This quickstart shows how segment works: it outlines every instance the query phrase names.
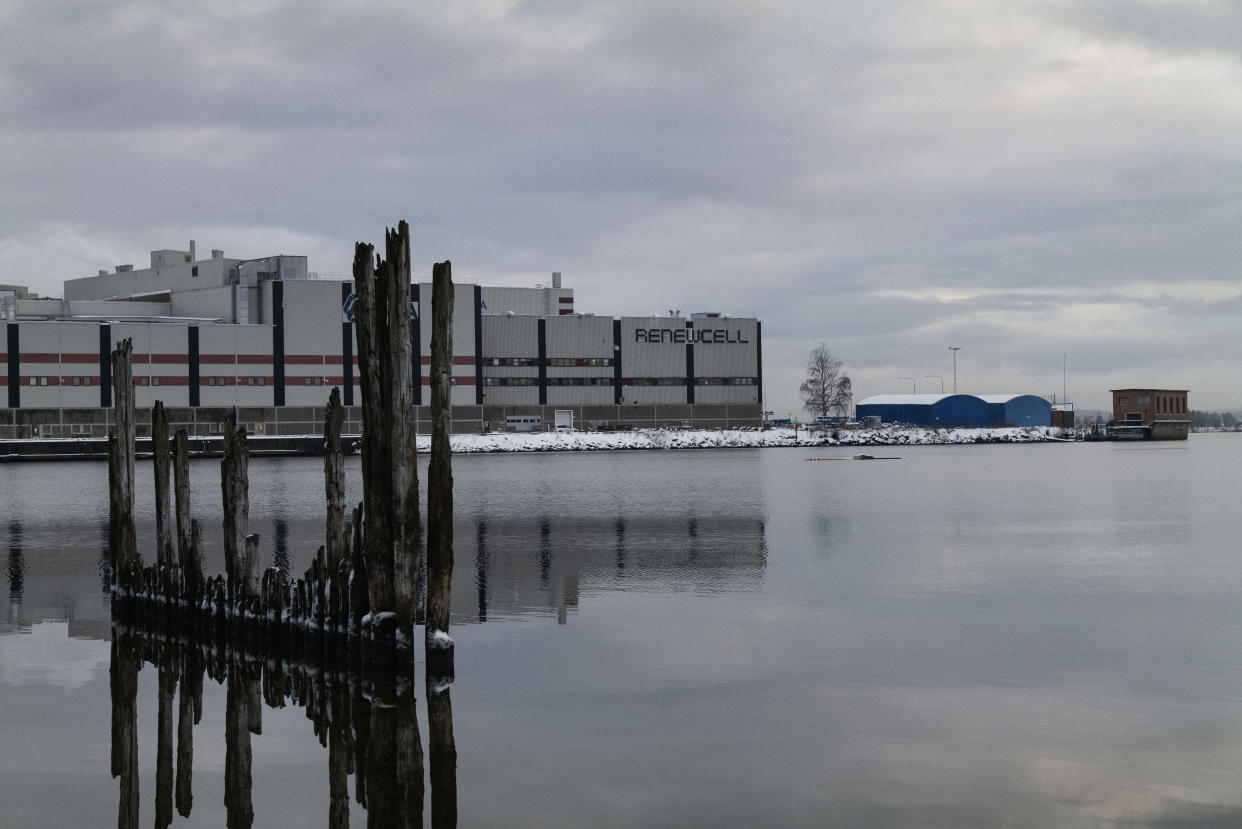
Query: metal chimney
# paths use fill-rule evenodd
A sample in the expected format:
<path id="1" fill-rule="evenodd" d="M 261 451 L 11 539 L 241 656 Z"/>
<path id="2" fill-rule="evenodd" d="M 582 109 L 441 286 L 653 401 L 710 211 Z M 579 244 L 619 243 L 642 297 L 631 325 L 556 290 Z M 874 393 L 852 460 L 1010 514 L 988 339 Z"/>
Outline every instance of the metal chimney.
<path id="1" fill-rule="evenodd" d="M 552 289 L 561 289 L 561 272 L 552 272 Z"/>
<path id="2" fill-rule="evenodd" d="M 189 242 L 189 246 L 190 262 L 196 261 L 196 245 L 195 240 L 191 239 Z"/>

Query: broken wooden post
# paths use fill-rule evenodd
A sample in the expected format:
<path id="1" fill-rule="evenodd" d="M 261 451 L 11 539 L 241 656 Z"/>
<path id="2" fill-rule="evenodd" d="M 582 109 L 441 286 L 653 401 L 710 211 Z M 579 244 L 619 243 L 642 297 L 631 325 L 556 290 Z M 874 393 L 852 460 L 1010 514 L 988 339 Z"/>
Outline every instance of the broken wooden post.
<path id="1" fill-rule="evenodd" d="M 379 320 L 384 319 L 386 309 L 384 283 L 376 280 L 372 245 L 357 242 L 353 270 L 355 284 L 359 369 L 363 407 L 362 466 L 364 502 L 363 552 L 368 577 L 369 607 L 371 612 L 391 611 L 395 605 L 394 572 L 389 517 L 391 498 L 391 475 L 385 458 L 391 454 L 385 438 L 387 434 L 384 373 L 387 350 Z"/>
<path id="2" fill-rule="evenodd" d="M 137 552 L 136 531 L 133 513 L 135 452 L 135 396 L 132 372 L 132 340 L 126 339 L 120 342 L 112 353 L 112 372 L 114 396 L 114 425 L 109 436 L 109 532 L 114 581 L 127 601 L 131 591 L 136 588 L 141 577 L 141 560 Z"/>
<path id="3" fill-rule="evenodd" d="M 340 564 L 348 555 L 348 538 L 346 527 L 344 456 L 340 437 L 344 413 L 341 405 L 339 388 L 333 388 L 325 417 L 325 455 L 324 462 L 327 509 L 325 547 L 329 571 L 335 573 Z"/>
<path id="4" fill-rule="evenodd" d="M 453 486 L 450 437 L 451 425 L 451 398 L 453 287 L 450 261 L 434 264 L 433 273 L 431 354 L 431 403 L 432 437 L 427 492 L 427 611 L 425 627 L 426 662 L 429 675 L 448 677 L 453 676 L 453 642 L 449 635 L 451 581 L 453 564 Z"/>

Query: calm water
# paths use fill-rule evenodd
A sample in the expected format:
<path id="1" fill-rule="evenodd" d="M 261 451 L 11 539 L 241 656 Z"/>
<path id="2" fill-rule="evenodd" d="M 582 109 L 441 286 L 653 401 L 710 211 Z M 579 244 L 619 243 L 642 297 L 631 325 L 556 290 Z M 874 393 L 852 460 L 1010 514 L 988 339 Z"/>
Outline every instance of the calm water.
<path id="1" fill-rule="evenodd" d="M 900 461 L 806 463 L 809 456 L 845 455 L 845 450 L 769 449 L 455 458 L 458 515 L 454 599 L 457 679 L 450 692 L 457 775 L 428 779 L 415 822 L 442 818 L 453 806 L 460 826 L 1236 826 L 1242 821 L 1242 573 L 1239 563 L 1241 437 L 1197 434 L 1179 443 L 902 448 Z M 121 784 L 111 775 L 111 648 L 106 590 L 104 465 L 83 463 L 0 465 L 0 555 L 7 558 L 0 600 L 0 823 L 7 827 L 111 825 L 117 818 Z M 251 801 L 255 826 L 365 825 L 391 804 L 378 781 L 389 766 L 378 740 L 400 716 L 415 716 L 425 745 L 430 735 L 424 693 L 409 711 L 373 714 L 366 768 L 369 812 L 357 803 L 359 768 L 329 767 L 334 736 L 325 714 L 371 702 L 300 674 L 262 710 L 261 734 L 252 735 Z M 160 672 L 148 661 L 137 675 L 139 824 L 225 826 L 226 718 L 232 684 L 205 676 L 193 745 L 190 815 L 166 814 L 170 782 L 158 775 L 160 731 L 176 720 L 177 700 L 161 721 Z M 302 569 L 320 542 L 323 496 L 320 460 L 254 461 L 250 523 L 271 559 Z M 195 514 L 207 525 L 208 571 L 220 572 L 218 465 L 195 462 Z M 149 466 L 140 465 L 139 513 L 150 508 Z M 154 527 L 139 526 L 148 557 Z M 355 458 L 350 496 L 360 497 Z"/>

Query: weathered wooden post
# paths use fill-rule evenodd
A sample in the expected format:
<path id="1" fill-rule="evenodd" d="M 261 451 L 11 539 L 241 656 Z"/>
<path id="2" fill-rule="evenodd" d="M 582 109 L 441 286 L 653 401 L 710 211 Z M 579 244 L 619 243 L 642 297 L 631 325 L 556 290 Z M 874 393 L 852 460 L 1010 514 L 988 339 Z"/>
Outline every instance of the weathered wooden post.
<path id="1" fill-rule="evenodd" d="M 368 579 L 369 607 L 372 613 L 393 610 L 395 605 L 394 570 L 388 509 L 391 499 L 391 478 L 386 458 L 392 455 L 386 440 L 387 408 L 384 404 L 384 358 L 388 354 L 379 323 L 385 309 L 383 283 L 376 280 L 372 245 L 357 242 L 353 270 L 355 284 L 359 369 L 363 407 L 362 464 L 364 503 L 363 552 Z"/>
<path id="2" fill-rule="evenodd" d="M 132 340 L 126 339 L 120 342 L 112 353 L 112 372 L 114 395 L 114 426 L 109 433 L 109 531 L 114 579 L 115 583 L 126 598 L 136 588 L 141 577 L 141 560 L 137 552 L 136 531 L 133 513 L 135 452 L 135 396 L 132 372 Z"/>
<path id="3" fill-rule="evenodd" d="M 167 418 L 162 401 L 156 401 L 152 410 L 151 434 L 155 492 L 157 562 L 167 575 L 177 561 L 173 551 L 170 502 L 170 449 Z"/>
<path id="4" fill-rule="evenodd" d="M 450 437 L 451 427 L 451 397 L 453 287 L 450 261 L 434 265 L 433 273 L 431 359 L 431 408 L 432 430 L 431 454 L 428 472 L 427 595 L 427 611 L 425 627 L 426 663 L 429 676 L 453 677 L 453 640 L 449 637 L 450 601 L 453 560 L 453 486 Z"/>
<path id="5" fill-rule="evenodd" d="M 173 481 L 177 543 L 177 560 L 185 575 L 187 584 L 191 583 L 191 570 L 199 571 L 197 561 L 192 568 L 190 557 L 191 543 L 191 494 L 189 474 L 189 444 L 187 431 L 183 428 L 176 431 L 173 443 Z"/>
<path id="6" fill-rule="evenodd" d="M 237 425 L 237 413 L 234 409 L 225 419 L 223 441 L 223 458 L 221 464 L 221 476 L 224 534 L 224 554 L 230 604 L 234 599 L 242 574 L 238 572 L 238 562 L 243 553 L 248 524 L 248 451 L 245 428 Z"/>
<path id="7" fill-rule="evenodd" d="M 414 374 L 412 365 L 410 288 L 411 282 L 409 230 L 408 222 L 399 221 L 396 230 L 386 229 L 386 261 L 380 274 L 384 282 L 387 301 L 387 346 L 386 368 L 391 486 L 391 528 L 394 565 L 395 608 L 399 635 L 412 647 L 421 527 L 419 507 L 413 399 Z"/>
<path id="8" fill-rule="evenodd" d="M 344 413 L 340 401 L 340 389 L 332 388 L 325 418 L 325 456 L 324 460 L 326 497 L 327 505 L 325 547 L 329 571 L 335 573 L 340 564 L 349 554 L 348 546 L 349 542 L 346 523 L 344 456 L 341 441 L 341 431 Z"/>

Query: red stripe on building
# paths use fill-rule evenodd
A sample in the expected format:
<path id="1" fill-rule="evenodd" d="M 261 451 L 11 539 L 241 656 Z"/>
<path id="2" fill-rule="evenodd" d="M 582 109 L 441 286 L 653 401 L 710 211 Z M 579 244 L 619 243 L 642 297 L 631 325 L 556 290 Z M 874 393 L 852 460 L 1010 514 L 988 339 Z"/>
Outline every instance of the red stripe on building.
<path id="1" fill-rule="evenodd" d="M 22 363 L 59 363 L 59 353 L 47 353 L 21 352 L 18 359 Z"/>
<path id="2" fill-rule="evenodd" d="M 561 304 L 573 304 L 573 297 L 559 297 L 557 301 Z"/>
<path id="3" fill-rule="evenodd" d="M 323 355 L 293 355 L 285 354 L 285 364 L 312 365 L 324 365 L 324 360 Z"/>
<path id="4" fill-rule="evenodd" d="M 237 354 L 237 364 L 270 364 L 274 361 L 271 354 Z"/>
<path id="5" fill-rule="evenodd" d="M 151 362 L 155 364 L 184 364 L 188 363 L 188 354 L 165 353 L 163 354 L 151 354 Z"/>
<path id="6" fill-rule="evenodd" d="M 452 359 L 452 365 L 471 366 L 475 366 L 475 357 L 471 355 L 461 356 L 455 355 Z M 430 356 L 422 356 L 421 361 L 422 365 L 427 366 L 431 365 L 431 360 Z"/>
<path id="7" fill-rule="evenodd" d="M 99 353 L 62 353 L 60 356 L 60 363 L 87 364 L 98 364 L 99 360 Z"/>
<path id="8" fill-rule="evenodd" d="M 559 311 L 559 315 L 569 315 L 574 313 L 572 309 L 561 308 Z"/>
<path id="9" fill-rule="evenodd" d="M 472 376 L 461 376 L 453 375 L 452 378 L 455 386 L 472 386 L 476 385 L 476 379 Z M 430 386 L 430 377 L 424 376 L 421 378 L 423 386 Z"/>
<path id="10" fill-rule="evenodd" d="M 199 360 L 201 364 L 227 364 L 232 365 L 236 363 L 236 359 L 234 355 L 230 354 L 201 354 Z"/>

